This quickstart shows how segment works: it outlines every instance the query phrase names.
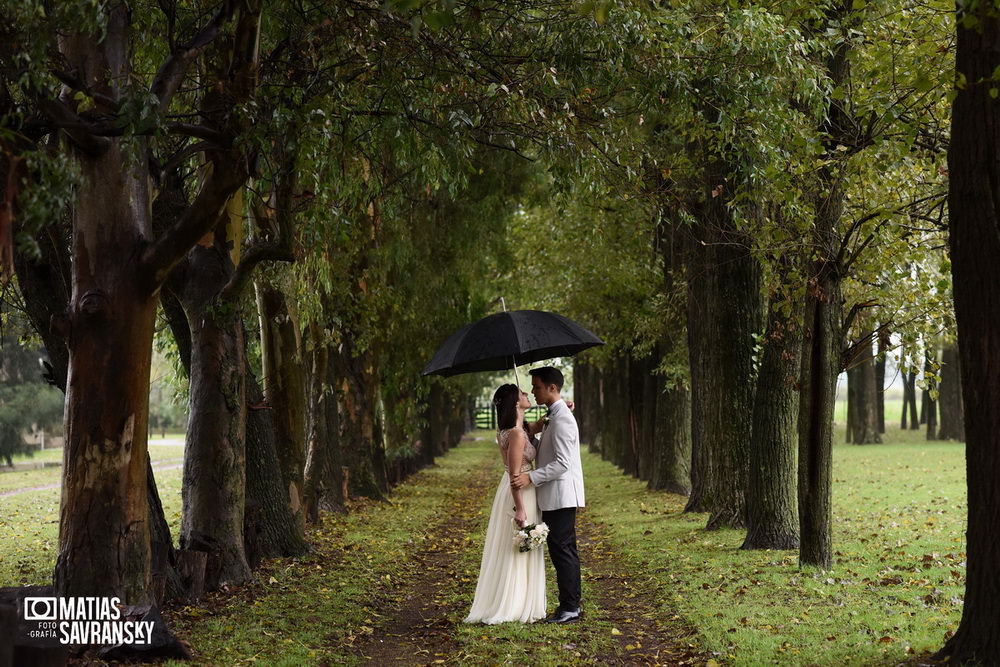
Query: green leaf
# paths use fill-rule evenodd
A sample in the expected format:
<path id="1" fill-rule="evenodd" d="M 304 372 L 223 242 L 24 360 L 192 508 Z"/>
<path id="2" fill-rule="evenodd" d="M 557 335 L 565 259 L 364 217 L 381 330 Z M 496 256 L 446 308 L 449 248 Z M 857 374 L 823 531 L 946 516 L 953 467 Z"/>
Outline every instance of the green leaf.
<path id="1" fill-rule="evenodd" d="M 443 11 L 432 11 L 424 14 L 423 17 L 424 24 L 432 31 L 437 31 L 454 23 L 454 17 L 451 12 Z"/>
<path id="2" fill-rule="evenodd" d="M 916 81 L 914 82 L 914 86 L 917 91 L 921 93 L 926 92 L 934 88 L 935 84 L 924 72 L 920 72 L 917 77 Z"/>

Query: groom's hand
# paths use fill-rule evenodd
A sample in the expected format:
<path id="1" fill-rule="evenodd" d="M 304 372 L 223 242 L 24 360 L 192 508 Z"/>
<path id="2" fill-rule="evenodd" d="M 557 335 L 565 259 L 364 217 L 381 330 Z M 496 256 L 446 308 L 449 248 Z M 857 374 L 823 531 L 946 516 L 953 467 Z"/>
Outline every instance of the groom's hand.
<path id="1" fill-rule="evenodd" d="M 511 486 L 517 489 L 522 489 L 526 487 L 531 484 L 530 476 L 526 473 L 520 473 L 513 478 L 511 482 Z"/>

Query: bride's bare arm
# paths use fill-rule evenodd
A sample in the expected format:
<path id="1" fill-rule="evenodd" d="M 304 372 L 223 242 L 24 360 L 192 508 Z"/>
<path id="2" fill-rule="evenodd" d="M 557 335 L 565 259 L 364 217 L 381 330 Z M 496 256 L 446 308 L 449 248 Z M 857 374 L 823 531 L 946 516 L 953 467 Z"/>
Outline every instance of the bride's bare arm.
<path id="1" fill-rule="evenodd" d="M 522 429 L 516 428 L 510 432 L 508 439 L 507 458 L 506 463 L 509 476 L 512 480 L 520 472 L 523 454 L 526 442 L 526 437 Z M 515 519 L 522 527 L 526 519 L 526 512 L 524 507 L 521 490 L 512 486 L 512 494 L 515 505 Z"/>

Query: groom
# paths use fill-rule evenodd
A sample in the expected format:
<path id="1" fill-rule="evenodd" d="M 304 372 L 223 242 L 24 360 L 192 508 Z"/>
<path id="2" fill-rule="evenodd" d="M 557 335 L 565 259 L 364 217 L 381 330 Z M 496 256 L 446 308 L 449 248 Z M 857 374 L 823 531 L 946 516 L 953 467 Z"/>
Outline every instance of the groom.
<path id="1" fill-rule="evenodd" d="M 536 487 L 536 496 L 543 520 L 549 527 L 548 543 L 549 554 L 556 571 L 559 594 L 559 607 L 545 622 L 566 623 L 580 619 L 581 580 L 575 528 L 577 508 L 585 505 L 578 427 L 575 417 L 560 395 L 564 380 L 561 371 L 551 366 L 530 370 L 532 378 L 532 392 L 538 404 L 544 404 L 549 407 L 548 417 L 533 425 L 532 433 L 541 428 L 542 433 L 537 455 L 537 469 L 514 476 L 511 485 L 519 489 L 533 483 Z"/>

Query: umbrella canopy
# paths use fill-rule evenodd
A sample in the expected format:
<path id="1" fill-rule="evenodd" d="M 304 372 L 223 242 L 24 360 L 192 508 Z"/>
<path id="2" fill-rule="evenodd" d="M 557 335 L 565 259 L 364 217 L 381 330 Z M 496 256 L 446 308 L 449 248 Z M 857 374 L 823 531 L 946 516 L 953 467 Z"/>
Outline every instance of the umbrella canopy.
<path id="1" fill-rule="evenodd" d="M 507 370 L 516 366 L 552 358 L 573 355 L 587 348 L 605 344 L 601 339 L 580 325 L 558 314 L 534 310 L 517 310 L 490 315 L 455 332 L 438 350 L 422 374 L 448 376 L 473 372 Z"/>

